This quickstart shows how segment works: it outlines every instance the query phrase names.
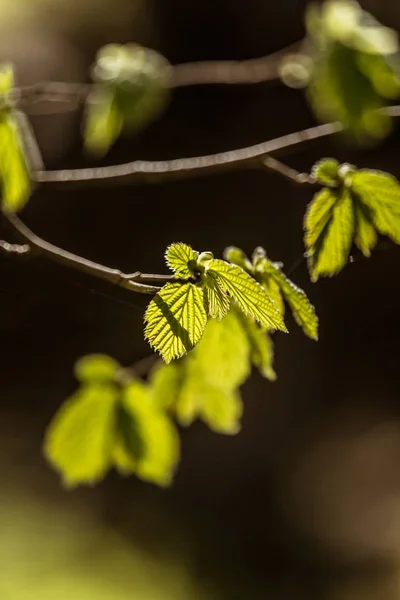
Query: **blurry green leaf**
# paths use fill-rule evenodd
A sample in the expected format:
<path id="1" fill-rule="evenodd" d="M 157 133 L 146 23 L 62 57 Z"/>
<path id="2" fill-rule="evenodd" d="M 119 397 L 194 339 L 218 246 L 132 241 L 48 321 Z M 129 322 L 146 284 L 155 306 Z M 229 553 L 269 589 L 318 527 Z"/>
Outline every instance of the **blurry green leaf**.
<path id="1" fill-rule="evenodd" d="M 278 283 L 272 277 L 267 277 L 262 279 L 262 284 L 266 291 L 269 296 L 283 317 L 285 312 L 285 307 L 280 287 Z"/>
<path id="2" fill-rule="evenodd" d="M 224 255 L 224 259 L 229 262 L 239 266 L 246 271 L 250 271 L 252 267 L 251 263 L 243 251 L 239 248 L 232 246 L 225 248 Z"/>
<path id="3" fill-rule="evenodd" d="M 173 423 L 163 410 L 154 402 L 147 386 L 137 381 L 130 384 L 123 390 L 118 422 L 117 440 L 114 449 L 114 459 L 119 469 L 123 472 L 134 472 L 139 478 L 163 486 L 170 485 L 179 457 L 179 436 Z"/>
<path id="4" fill-rule="evenodd" d="M 307 250 L 309 269 L 313 281 L 317 280 L 320 275 L 331 276 L 339 272 L 345 265 L 349 255 L 355 232 L 355 220 L 353 202 L 350 192 L 347 188 L 342 187 L 338 190 L 324 189 L 315 195 L 307 210 L 305 218 L 305 243 Z"/>
<path id="5" fill-rule="evenodd" d="M 31 194 L 31 184 L 23 147 L 22 139 L 17 122 L 12 115 L 12 112 L 0 111 L 0 165 L 1 187 L 2 207 L 4 211 L 11 212 L 16 212 L 21 210 L 28 201 Z"/>
<path id="6" fill-rule="evenodd" d="M 241 428 L 240 422 L 243 412 L 243 403 L 240 394 L 236 391 L 225 391 L 208 385 L 203 391 L 203 400 L 201 410 L 201 416 L 203 421 L 216 433 L 232 435 L 237 434 Z"/>
<path id="7" fill-rule="evenodd" d="M 173 409 L 179 390 L 182 379 L 181 361 L 177 360 L 167 365 L 160 361 L 160 363 L 150 372 L 149 383 L 154 401 L 157 405 L 166 409 Z"/>
<path id="8" fill-rule="evenodd" d="M 315 164 L 312 170 L 312 175 L 320 184 L 330 186 L 335 186 L 338 182 L 338 176 L 339 162 L 335 159 L 331 159 L 323 159 Z"/>
<path id="9" fill-rule="evenodd" d="M 327 0 L 323 3 L 310 5 L 306 14 L 306 22 L 307 34 L 302 51 L 285 62 L 281 69 L 281 75 L 284 81 L 289 83 L 293 80 L 296 87 L 307 86 L 307 96 L 314 111 L 322 121 L 340 121 L 347 133 L 355 140 L 362 143 L 381 138 L 389 133 L 391 126 L 391 118 L 379 110 L 385 106 L 388 99 L 394 99 L 400 96 L 400 66 L 398 37 L 395 31 L 382 25 L 355 2 L 344 0 Z"/>
<path id="10" fill-rule="evenodd" d="M 376 244 L 378 239 L 377 233 L 373 225 L 372 220 L 371 212 L 369 209 L 356 199 L 355 204 L 356 234 L 355 239 L 355 243 L 364 255 L 364 256 L 369 257 L 372 250 Z"/>
<path id="11" fill-rule="evenodd" d="M 220 321 L 212 319 L 208 322 L 207 327 L 202 339 L 194 351 L 187 358 L 196 377 L 206 380 L 210 384 L 223 390 L 232 390 L 242 385 L 250 374 L 249 345 L 246 335 L 233 309 Z"/>
<path id="12" fill-rule="evenodd" d="M 86 116 L 83 135 L 86 149 L 91 152 L 100 156 L 104 155 L 120 135 L 123 125 L 123 118 L 116 101 L 114 90 L 108 87 L 99 85 L 94 87 L 88 98 L 86 109 Z"/>
<path id="13" fill-rule="evenodd" d="M 204 290 L 206 307 L 208 315 L 215 319 L 221 320 L 228 312 L 230 308 L 230 300 L 226 292 L 221 285 L 217 277 L 208 271 L 204 277 Z"/>
<path id="14" fill-rule="evenodd" d="M 167 60 L 157 52 L 134 44 L 119 45 L 115 44 L 110 44 L 100 49 L 96 57 L 96 61 L 92 71 L 93 78 L 97 85 L 93 96 L 88 99 L 88 119 L 85 138 L 89 149 L 101 153 L 105 153 L 123 130 L 131 134 L 139 131 L 157 118 L 165 108 L 169 101 L 172 69 Z"/>
<path id="15" fill-rule="evenodd" d="M 361 169 L 352 174 L 351 181 L 351 189 L 358 197 L 362 204 L 364 204 L 370 212 L 373 224 L 378 232 L 391 238 L 398 244 L 400 243 L 400 185 L 396 178 L 388 174 L 379 171 L 367 170 Z"/>
<path id="16" fill-rule="evenodd" d="M 243 328 L 247 335 L 251 351 L 251 361 L 254 366 L 259 369 L 260 373 L 270 381 L 275 381 L 277 377 L 273 367 L 274 353 L 273 342 L 268 332 L 251 318 L 244 315 L 240 315 Z"/>
<path id="17" fill-rule="evenodd" d="M 48 428 L 45 439 L 44 451 L 47 459 L 61 474 L 65 485 L 70 486 L 81 484 L 92 484 L 102 479 L 110 467 L 115 421 L 115 407 L 118 396 L 117 389 L 109 385 L 90 385 L 82 388 L 61 406 Z"/>
<path id="18" fill-rule="evenodd" d="M 14 115 L 12 109 L 7 104 L 4 97 L 0 103 L 0 182 L 1 188 L 2 210 L 9 212 L 18 212 L 24 207 L 31 194 L 31 185 L 29 173 L 24 147 L 23 140 L 17 120 Z M 14 83 L 13 68 L 9 65 L 5 64 L 0 66 L 0 93 L 5 95 L 12 90 Z"/>
<path id="19" fill-rule="evenodd" d="M 261 324 L 278 330 L 287 331 L 282 316 L 274 305 L 265 291 L 251 276 L 238 266 L 229 264 L 221 260 L 215 259 L 210 266 L 209 272 L 217 276 L 217 278 L 221 285 L 234 299 L 243 312 L 252 316 Z"/>
<path id="20" fill-rule="evenodd" d="M 202 290 L 192 283 L 169 283 L 163 287 L 150 303 L 145 314 L 145 335 L 151 346 L 161 354 L 166 363 L 185 354 L 193 349 L 200 340 L 206 327 L 207 319 L 204 303 Z"/>
<path id="21" fill-rule="evenodd" d="M 91 354 L 83 357 L 76 362 L 74 370 L 76 378 L 83 383 L 110 383 L 116 380 L 117 373 L 121 370 L 121 366 L 113 359 L 107 355 L 97 354 Z"/>
<path id="22" fill-rule="evenodd" d="M 177 279 L 178 278 L 186 279 L 194 275 L 195 270 L 194 269 L 198 256 L 198 252 L 195 252 L 189 245 L 181 243 L 174 243 L 168 247 L 165 254 L 165 258 L 168 266 L 174 273 Z"/>

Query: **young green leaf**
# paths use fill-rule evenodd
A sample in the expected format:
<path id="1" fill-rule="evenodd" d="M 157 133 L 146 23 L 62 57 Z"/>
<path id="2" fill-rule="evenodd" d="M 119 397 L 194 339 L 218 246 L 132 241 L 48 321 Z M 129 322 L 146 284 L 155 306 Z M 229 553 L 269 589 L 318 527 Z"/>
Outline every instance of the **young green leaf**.
<path id="1" fill-rule="evenodd" d="M 278 285 L 290 307 L 296 321 L 302 328 L 305 334 L 312 339 L 318 340 L 318 319 L 313 306 L 308 299 L 304 291 L 297 287 L 293 282 L 289 280 L 277 265 L 266 259 L 264 264 L 264 268 L 263 272 L 266 276 L 266 281 L 271 280 Z"/>
<path id="2" fill-rule="evenodd" d="M 243 412 L 243 403 L 239 391 L 226 391 L 210 386 L 206 386 L 202 392 L 203 401 L 201 408 L 201 418 L 214 432 L 227 435 L 235 435 L 241 430 L 241 419 Z"/>
<path id="3" fill-rule="evenodd" d="M 225 248 L 224 255 L 224 259 L 229 262 L 241 267 L 243 269 L 249 273 L 252 269 L 252 264 L 243 251 L 239 248 L 232 246 Z"/>
<path id="4" fill-rule="evenodd" d="M 317 162 L 314 166 L 312 170 L 312 175 L 320 184 L 328 186 L 335 186 L 338 182 L 338 178 L 339 162 L 335 159 L 328 158 L 328 159 L 325 158 Z"/>
<path id="5" fill-rule="evenodd" d="M 183 372 L 181 360 L 177 360 L 167 365 L 161 361 L 154 368 L 151 372 L 149 378 L 149 385 L 153 400 L 157 405 L 167 410 L 173 409 L 178 395 L 183 376 Z"/>
<path id="6" fill-rule="evenodd" d="M 210 265 L 209 272 L 217 278 L 221 285 L 231 296 L 237 303 L 240 308 L 244 313 L 252 316 L 261 324 L 277 330 L 287 331 L 282 316 L 277 309 L 261 285 L 256 282 L 251 276 L 238 266 L 229 264 L 222 260 L 214 259 Z"/>
<path id="7" fill-rule="evenodd" d="M 371 212 L 369 209 L 356 199 L 355 206 L 356 231 L 355 242 L 356 246 L 360 249 L 364 256 L 369 257 L 373 248 L 375 247 L 378 237 L 377 233 L 373 225 Z"/>
<path id="8" fill-rule="evenodd" d="M 205 298 L 205 303 L 208 315 L 215 319 L 221 320 L 229 312 L 230 306 L 230 301 L 229 297 L 217 278 L 214 274 L 207 271 L 204 276 L 203 286 Z"/>
<path id="9" fill-rule="evenodd" d="M 90 385 L 83 387 L 74 395 L 62 405 L 50 424 L 46 433 L 44 450 L 47 460 L 61 473 L 64 484 L 70 487 L 80 484 L 92 484 L 102 479 L 110 467 L 115 421 L 115 409 L 118 393 L 115 387 L 108 385 Z"/>
<path id="10" fill-rule="evenodd" d="M 355 220 L 353 202 L 350 192 L 347 188 L 342 187 L 337 190 L 325 189 L 317 193 L 307 210 L 305 218 L 305 243 L 307 250 L 308 262 L 312 280 L 317 281 L 318 277 L 322 275 L 331 276 L 339 272 L 347 262 L 355 232 Z"/>
<path id="11" fill-rule="evenodd" d="M 274 348 L 272 339 L 268 332 L 250 317 L 243 315 L 237 311 L 243 328 L 247 336 L 250 347 L 250 358 L 252 363 L 264 377 L 271 381 L 275 381 L 277 377 L 273 368 L 274 352 Z"/>
<path id="12" fill-rule="evenodd" d="M 107 86 L 97 85 L 93 89 L 88 98 L 86 105 L 86 116 L 83 128 L 83 135 L 86 149 L 90 152 L 100 157 L 106 154 L 109 149 L 119 137 L 123 127 L 123 118 L 116 101 L 115 95 L 115 91 Z"/>
<path id="13" fill-rule="evenodd" d="M 400 244 L 400 185 L 396 178 L 386 173 L 370 170 L 361 169 L 353 173 L 351 177 L 351 191 L 356 194 L 361 202 L 369 209 L 373 224 L 379 233 L 389 236 L 395 243 Z"/>
<path id="14" fill-rule="evenodd" d="M 226 390 L 232 390 L 242 385 L 250 374 L 249 343 L 238 318 L 235 310 L 231 310 L 220 322 L 211 318 L 202 339 L 194 351 L 187 358 L 191 371 L 196 378 L 203 379 L 213 386 Z"/>
<path id="15" fill-rule="evenodd" d="M 178 433 L 172 421 L 160 407 L 154 402 L 147 386 L 139 381 L 134 381 L 123 389 L 119 414 L 117 435 L 113 454 L 116 465 L 122 472 L 134 472 L 139 478 L 165 487 L 171 483 L 180 454 Z"/>
<path id="16" fill-rule="evenodd" d="M 145 314 L 145 335 L 151 346 L 161 354 L 166 363 L 185 354 L 194 348 L 201 338 L 206 327 L 207 319 L 204 303 L 203 293 L 201 289 L 192 283 L 181 284 L 177 282 L 165 285 L 149 304 Z"/>
<path id="17" fill-rule="evenodd" d="M 74 369 L 75 375 L 78 380 L 84 383 L 111 383 L 115 381 L 119 371 L 121 370 L 121 366 L 112 358 L 106 355 L 98 354 L 91 354 L 83 357 L 76 362 Z"/>
<path id="18" fill-rule="evenodd" d="M 29 174 L 24 152 L 22 140 L 17 122 L 11 113 L 0 111 L 0 167 L 2 207 L 4 211 L 11 212 L 16 212 L 21 210 L 25 205 L 29 199 L 31 192 L 31 186 Z"/>
<path id="19" fill-rule="evenodd" d="M 174 243 L 168 247 L 165 254 L 165 258 L 168 266 L 174 273 L 176 278 L 186 279 L 194 275 L 197 258 L 200 255 L 192 249 L 189 245 L 182 243 Z"/>

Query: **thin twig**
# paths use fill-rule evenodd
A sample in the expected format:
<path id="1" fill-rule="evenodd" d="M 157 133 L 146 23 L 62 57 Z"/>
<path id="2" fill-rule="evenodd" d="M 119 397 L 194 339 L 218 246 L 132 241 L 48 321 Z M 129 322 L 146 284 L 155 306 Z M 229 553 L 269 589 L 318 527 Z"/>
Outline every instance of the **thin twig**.
<path id="1" fill-rule="evenodd" d="M 174 88 L 198 85 L 249 85 L 279 79 L 279 66 L 286 55 L 297 50 L 301 42 L 296 42 L 295 44 L 266 56 L 254 59 L 239 61 L 211 61 L 184 63 L 173 66 L 173 74 L 170 85 Z M 85 102 L 90 92 L 92 85 L 87 83 L 63 82 L 42 82 L 13 89 L 9 95 L 11 101 L 26 108 L 41 102 L 48 102 L 70 104 L 74 107 L 78 107 Z"/>
<path id="2" fill-rule="evenodd" d="M 147 274 L 144 278 L 142 273 L 138 272 L 131 274 L 127 274 L 117 269 L 110 268 L 95 262 L 91 261 L 60 248 L 44 240 L 31 231 L 21 220 L 17 215 L 9 213 L 4 213 L 5 217 L 19 237 L 25 242 L 29 244 L 31 251 L 37 254 L 48 258 L 55 262 L 72 268 L 76 270 L 104 280 L 112 284 L 126 288 L 139 293 L 153 295 L 159 291 L 161 287 L 142 283 L 142 281 L 154 280 L 166 282 L 171 280 L 171 276 L 153 275 Z"/>
<path id="3" fill-rule="evenodd" d="M 303 184 L 314 185 L 318 182 L 313 176 L 307 173 L 301 173 L 279 161 L 275 159 L 271 156 L 267 156 L 261 160 L 262 164 L 267 168 L 276 172 L 280 174 L 286 178 L 298 184 Z"/>
<path id="4" fill-rule="evenodd" d="M 32 248 L 27 244 L 12 244 L 4 240 L 0 240 L 0 250 L 7 254 L 20 255 L 25 255 L 30 253 Z"/>
<path id="5" fill-rule="evenodd" d="M 32 175 L 35 181 L 41 183 L 56 183 L 60 184 L 73 183 L 113 182 L 124 183 L 128 181 L 137 181 L 156 182 L 208 174 L 220 173 L 240 168 L 259 168 L 262 164 L 261 159 L 271 153 L 295 146 L 305 142 L 335 134 L 342 130 L 341 124 L 337 122 L 316 126 L 245 148 L 210 155 L 161 161 L 148 161 L 138 160 L 113 166 L 45 171 L 38 171 Z M 281 166 L 277 171 L 282 173 Z"/>

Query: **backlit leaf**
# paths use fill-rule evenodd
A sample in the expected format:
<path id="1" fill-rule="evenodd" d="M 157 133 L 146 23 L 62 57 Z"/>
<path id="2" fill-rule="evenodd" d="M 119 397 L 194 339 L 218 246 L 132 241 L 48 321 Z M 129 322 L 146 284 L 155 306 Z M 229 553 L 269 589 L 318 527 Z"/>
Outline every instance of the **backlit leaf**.
<path id="1" fill-rule="evenodd" d="M 377 233 L 372 222 L 371 212 L 367 206 L 362 205 L 362 203 L 356 200 L 355 205 L 356 232 L 355 241 L 356 246 L 357 246 L 365 256 L 369 258 L 371 251 L 377 243 L 378 237 Z"/>
<path id="2" fill-rule="evenodd" d="M 108 383 L 115 381 L 117 375 L 121 368 L 117 361 L 109 356 L 100 354 L 91 354 L 83 357 L 76 362 L 74 369 L 75 375 L 78 380 L 85 383 Z"/>
<path id="3" fill-rule="evenodd" d="M 193 250 L 189 245 L 181 243 L 174 243 L 167 248 L 165 255 L 167 264 L 174 273 L 176 277 L 186 279 L 193 276 L 196 263 L 199 254 Z"/>
<path id="4" fill-rule="evenodd" d="M 271 381 L 275 381 L 277 377 L 273 368 L 274 352 L 273 342 L 269 333 L 250 317 L 246 317 L 244 314 L 240 315 L 243 328 L 248 338 L 251 353 L 250 356 L 252 364 L 257 368 L 264 377 Z"/>
<path id="5" fill-rule="evenodd" d="M 149 378 L 149 382 L 152 396 L 154 401 L 157 405 L 166 409 L 173 409 L 178 394 L 182 379 L 182 374 L 181 361 L 177 360 L 167 365 L 160 361 L 151 372 Z"/>
<path id="6" fill-rule="evenodd" d="M 120 408 L 116 441 L 114 448 L 114 459 L 119 469 L 123 472 L 132 472 L 142 479 L 165 487 L 171 483 L 179 457 L 179 438 L 176 428 L 171 420 L 163 410 L 154 402 L 147 386 L 139 381 L 135 381 L 124 388 Z"/>
<path id="7" fill-rule="evenodd" d="M 237 303 L 240 308 L 244 313 L 252 316 L 261 324 L 278 330 L 287 331 L 282 316 L 260 284 L 257 283 L 251 276 L 238 266 L 229 264 L 221 260 L 216 259 L 211 262 L 209 272 L 216 275 L 221 285 Z"/>
<path id="8" fill-rule="evenodd" d="M 338 180 L 338 176 L 339 162 L 335 159 L 331 159 L 323 159 L 315 164 L 312 170 L 312 175 L 320 184 L 330 186 L 337 184 Z"/>
<path id="9" fill-rule="evenodd" d="M 370 170 L 361 169 L 353 173 L 351 179 L 351 189 L 358 197 L 361 202 L 369 209 L 373 224 L 379 233 L 389 236 L 396 243 L 400 244 L 400 185 L 397 179 L 391 175 L 383 172 Z"/>
<path id="10" fill-rule="evenodd" d="M 347 188 L 342 187 L 338 190 L 325 189 L 317 193 L 308 208 L 305 218 L 305 243 L 307 250 L 309 269 L 313 281 L 317 280 L 320 275 L 331 276 L 339 272 L 345 265 L 349 255 L 355 232 L 355 220 L 353 202 L 350 192 Z"/>
<path id="11" fill-rule="evenodd" d="M 145 314 L 145 335 L 151 346 L 161 354 L 166 363 L 185 354 L 193 349 L 200 340 L 206 327 L 207 319 L 204 303 L 202 290 L 192 283 L 181 284 L 179 282 L 166 284 L 149 304 Z"/>
<path id="12" fill-rule="evenodd" d="M 226 292 L 221 285 L 218 278 L 213 273 L 207 272 L 204 277 L 204 292 L 206 300 L 206 304 L 208 315 L 215 319 L 221 320 L 228 312 L 230 308 L 230 300 Z"/>
<path id="13" fill-rule="evenodd" d="M 22 139 L 18 124 L 11 111 L 5 110 L 0 110 L 0 178 L 2 205 L 3 210 L 10 212 L 18 212 L 25 206 L 31 194 L 31 186 L 28 168 L 25 157 Z"/>
<path id="14" fill-rule="evenodd" d="M 100 156 L 104 155 L 120 135 L 123 125 L 123 118 L 116 102 L 114 90 L 106 86 L 99 85 L 94 87 L 88 98 L 86 105 L 86 115 L 83 134 L 86 149 L 91 152 Z"/>
<path id="15" fill-rule="evenodd" d="M 211 429 L 217 433 L 231 435 L 237 434 L 241 428 L 240 422 L 243 412 L 243 403 L 239 392 L 234 391 L 229 392 L 210 386 L 203 389 L 203 400 L 201 408 L 201 415 L 202 419 Z"/>
<path id="16" fill-rule="evenodd" d="M 102 479 L 110 467 L 115 421 L 115 409 L 118 393 L 115 387 L 103 384 L 82 387 L 79 391 L 62 405 L 51 422 L 46 433 L 44 449 L 47 460 L 61 473 L 64 484 L 68 486 L 74 486 L 80 484 L 92 484 Z"/>
<path id="17" fill-rule="evenodd" d="M 266 260 L 264 264 L 264 272 L 267 277 L 267 281 L 272 280 L 278 285 L 290 307 L 296 321 L 302 328 L 306 335 L 315 340 L 318 340 L 318 319 L 313 306 L 308 299 L 304 291 L 297 287 L 292 281 L 287 278 L 280 268 L 270 261 Z"/>

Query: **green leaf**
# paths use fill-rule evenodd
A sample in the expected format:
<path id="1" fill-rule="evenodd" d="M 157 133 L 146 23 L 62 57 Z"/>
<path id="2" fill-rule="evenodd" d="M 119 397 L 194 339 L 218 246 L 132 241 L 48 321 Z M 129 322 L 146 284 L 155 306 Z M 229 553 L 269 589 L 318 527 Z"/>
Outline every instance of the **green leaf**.
<path id="1" fill-rule="evenodd" d="M 129 133 L 136 133 L 153 121 L 162 113 L 169 101 L 171 84 L 172 68 L 166 59 L 155 51 L 133 44 L 119 45 L 110 43 L 99 50 L 92 72 L 95 87 L 87 102 L 87 121 L 85 135 L 87 149 L 103 155 L 117 138 L 123 130 Z"/>
<path id="2" fill-rule="evenodd" d="M 177 417 L 182 426 L 189 426 L 198 415 L 213 431 L 224 434 L 233 435 L 237 433 L 240 429 L 240 421 L 243 410 L 243 406 L 240 396 L 237 392 L 232 390 L 228 391 L 213 386 L 203 379 L 197 378 L 194 374 L 185 379 L 176 404 L 176 411 Z"/>
<path id="3" fill-rule="evenodd" d="M 357 3 L 338 0 L 315 5 L 307 13 L 307 28 L 308 34 L 302 51 L 297 58 L 298 69 L 302 64 L 311 63 L 303 80 L 307 87 L 307 95 L 312 107 L 319 118 L 324 121 L 340 121 L 347 134 L 360 144 L 386 136 L 391 129 L 391 118 L 379 109 L 383 108 L 389 99 L 397 98 L 400 94 L 399 66 L 397 61 L 398 37 L 395 31 L 381 25 L 370 14 L 363 11 Z"/>
<path id="4" fill-rule="evenodd" d="M 107 355 L 99 354 L 91 354 L 83 357 L 77 361 L 74 368 L 75 376 L 78 380 L 84 383 L 111 383 L 116 380 L 116 378 L 121 368 L 117 361 Z"/>
<path id="5" fill-rule="evenodd" d="M 290 307 L 296 322 L 300 325 L 307 336 L 318 341 L 318 319 L 315 312 L 315 309 L 308 299 L 304 291 L 299 288 L 290 280 L 289 280 L 277 265 L 266 259 L 263 272 L 267 276 L 267 280 L 274 281 L 281 291 Z"/>
<path id="6" fill-rule="evenodd" d="M 214 432 L 229 435 L 235 435 L 240 431 L 241 427 L 240 421 L 243 413 L 243 403 L 240 394 L 236 391 L 227 392 L 215 387 L 207 386 L 203 391 L 203 400 L 201 410 L 201 415 L 202 419 Z"/>
<path id="7" fill-rule="evenodd" d="M 205 273 L 203 282 L 205 298 L 205 303 L 208 315 L 215 319 L 221 320 L 229 312 L 230 306 L 230 300 L 227 294 L 221 285 L 218 278 L 212 273 L 208 272 Z"/>
<path id="8" fill-rule="evenodd" d="M 145 335 L 151 346 L 161 354 L 166 363 L 185 354 L 193 349 L 200 340 L 206 327 L 207 319 L 202 290 L 195 285 L 190 283 L 181 284 L 177 282 L 165 285 L 149 304 L 145 314 Z"/>
<path id="9" fill-rule="evenodd" d="M 361 169 L 352 174 L 351 181 L 351 189 L 358 197 L 362 204 L 364 204 L 370 212 L 373 224 L 379 233 L 389 236 L 398 244 L 400 243 L 400 185 L 396 178 L 384 172 Z"/>
<path id="10" fill-rule="evenodd" d="M 149 384 L 154 402 L 159 406 L 166 410 L 173 409 L 178 395 L 182 379 L 182 374 L 181 361 L 177 360 L 167 365 L 160 361 L 157 365 L 151 372 L 149 378 Z"/>
<path id="11" fill-rule="evenodd" d="M 179 437 L 176 428 L 171 420 L 166 414 L 152 399 L 151 394 L 147 386 L 138 380 L 126 386 L 123 392 L 119 415 L 117 438 L 114 449 L 114 459 L 118 468 L 123 472 L 133 472 L 141 479 L 163 486 L 169 485 L 172 480 L 180 454 Z"/>
<path id="12" fill-rule="evenodd" d="M 18 212 L 23 208 L 29 199 L 31 194 L 31 185 L 28 165 L 26 159 L 23 139 L 15 112 L 7 105 L 4 100 L 0 108 L 0 170 L 2 209 L 7 212 Z M 0 68 L 0 93 L 5 95 L 12 90 L 14 83 L 13 70 L 11 66 L 6 64 Z"/>
<path id="13" fill-rule="evenodd" d="M 188 279 L 195 273 L 196 262 L 199 254 L 192 249 L 189 245 L 182 243 L 174 243 L 169 246 L 166 251 L 165 256 L 167 264 L 174 273 L 177 278 Z"/>
<path id="14" fill-rule="evenodd" d="M 215 275 L 224 289 L 234 298 L 240 308 L 244 313 L 252 316 L 261 324 L 278 330 L 287 331 L 282 316 L 277 309 L 261 285 L 256 282 L 251 276 L 238 266 L 229 264 L 221 260 L 216 259 L 211 262 L 209 272 Z"/>
<path id="15" fill-rule="evenodd" d="M 239 248 L 232 246 L 225 248 L 224 255 L 224 259 L 229 262 L 239 266 L 246 271 L 251 272 L 252 270 L 252 265 L 244 252 Z"/>
<path id="16" fill-rule="evenodd" d="M 85 143 L 85 148 L 90 152 L 99 156 L 105 155 L 109 149 L 120 135 L 123 127 L 123 118 L 116 101 L 114 90 L 108 87 L 100 84 L 94 87 L 88 98 L 86 106 L 86 115 L 83 134 Z"/>
<path id="17" fill-rule="evenodd" d="M 45 440 L 44 450 L 47 460 L 61 473 L 64 484 L 71 487 L 80 484 L 92 484 L 102 479 L 111 465 L 111 457 L 115 419 L 115 407 L 118 395 L 117 389 L 109 385 L 91 385 L 83 387 L 62 405 L 47 429 Z"/>
<path id="18" fill-rule="evenodd" d="M 196 378 L 204 379 L 213 386 L 226 390 L 232 390 L 242 385 L 250 374 L 249 345 L 246 335 L 233 309 L 220 321 L 210 319 L 202 339 L 194 351 L 187 358 L 192 372 Z"/>
<path id="19" fill-rule="evenodd" d="M 243 328 L 246 333 L 250 347 L 250 358 L 252 363 L 264 377 L 271 381 L 275 381 L 277 377 L 273 368 L 274 352 L 274 348 L 272 339 L 266 330 L 251 318 L 239 313 L 238 314 Z"/>
<path id="20" fill-rule="evenodd" d="M 335 186 L 338 182 L 338 178 L 339 162 L 335 159 L 328 158 L 321 160 L 315 164 L 312 170 L 312 175 L 320 184 L 330 186 Z"/>
<path id="21" fill-rule="evenodd" d="M 264 277 L 261 282 L 268 295 L 274 303 L 280 313 L 284 316 L 285 312 L 285 307 L 280 287 L 278 283 L 274 279 L 270 277 Z"/>
<path id="22" fill-rule="evenodd" d="M 307 250 L 309 269 L 313 281 L 317 281 L 320 275 L 331 276 L 339 272 L 346 264 L 350 251 L 355 231 L 355 219 L 353 202 L 349 189 L 342 187 L 337 190 L 323 189 L 315 195 L 307 210 L 305 218 L 305 243 Z"/>
<path id="23" fill-rule="evenodd" d="M 355 205 L 356 232 L 355 243 L 364 255 L 364 256 L 369 257 L 373 248 L 374 248 L 378 240 L 378 236 L 372 222 L 371 211 L 360 202 L 356 200 Z"/>

